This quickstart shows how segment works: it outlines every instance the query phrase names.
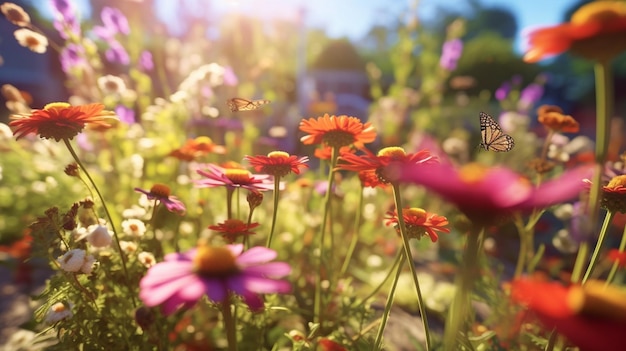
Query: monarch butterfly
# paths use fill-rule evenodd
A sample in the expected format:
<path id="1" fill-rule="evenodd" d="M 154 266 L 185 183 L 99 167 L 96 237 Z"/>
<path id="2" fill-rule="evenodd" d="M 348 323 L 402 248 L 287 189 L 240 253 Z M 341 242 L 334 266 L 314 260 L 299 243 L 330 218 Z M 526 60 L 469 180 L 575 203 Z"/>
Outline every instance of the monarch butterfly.
<path id="1" fill-rule="evenodd" d="M 488 114 L 480 111 L 481 147 L 488 151 L 503 152 L 509 152 L 515 145 L 514 139 L 509 135 L 504 133 L 496 121 Z"/>
<path id="2" fill-rule="evenodd" d="M 259 108 L 263 105 L 270 103 L 270 100 L 249 100 L 241 98 L 232 98 L 227 101 L 228 106 L 232 112 L 239 111 L 248 111 L 255 110 Z"/>

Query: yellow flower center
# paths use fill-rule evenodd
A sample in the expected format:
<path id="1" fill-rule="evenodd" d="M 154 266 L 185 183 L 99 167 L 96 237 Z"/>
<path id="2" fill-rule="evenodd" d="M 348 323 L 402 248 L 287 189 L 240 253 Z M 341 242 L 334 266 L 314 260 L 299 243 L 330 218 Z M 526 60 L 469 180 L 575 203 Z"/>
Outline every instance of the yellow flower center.
<path id="1" fill-rule="evenodd" d="M 57 108 L 59 109 L 68 108 L 72 106 L 68 103 L 64 102 L 52 102 L 54 103 L 49 103 L 45 105 L 43 109 L 46 110 L 54 109 Z"/>
<path id="2" fill-rule="evenodd" d="M 151 193 L 155 196 L 161 198 L 166 198 L 170 196 L 171 192 L 170 188 L 167 185 L 158 183 L 156 184 L 155 184 L 151 187 L 150 192 Z"/>
<path id="3" fill-rule="evenodd" d="M 477 183 L 483 180 L 488 172 L 488 168 L 476 163 L 470 163 L 460 168 L 459 172 L 459 176 L 462 181 L 466 183 L 471 184 Z"/>
<path id="4" fill-rule="evenodd" d="M 382 149 L 378 152 L 377 156 L 383 156 L 390 157 L 394 159 L 398 159 L 403 157 L 407 155 L 404 149 L 400 147 L 387 147 Z"/>
<path id="5" fill-rule="evenodd" d="M 211 138 L 206 136 L 200 136 L 194 139 L 197 144 L 208 145 L 212 145 L 213 143 Z"/>
<path id="6" fill-rule="evenodd" d="M 225 276 L 233 273 L 237 271 L 236 258 L 228 248 L 224 247 L 215 247 L 204 245 L 199 247 L 193 261 L 196 272 L 201 275 L 210 276 Z"/>
<path id="7" fill-rule="evenodd" d="M 626 175 L 620 175 L 611 179 L 607 186 L 607 188 L 613 188 L 626 187 Z"/>
<path id="8" fill-rule="evenodd" d="M 622 17 L 626 17 L 626 3 L 617 1 L 595 1 L 581 7 L 571 16 L 571 23 L 576 24 L 582 24 L 592 22 L 610 22 Z"/>
<path id="9" fill-rule="evenodd" d="M 242 169 L 225 169 L 224 172 L 225 176 L 230 180 L 235 183 L 239 184 L 244 183 L 250 181 L 250 172 L 246 170 Z"/>
<path id="10" fill-rule="evenodd" d="M 419 218 L 423 218 L 426 217 L 426 212 L 424 209 L 420 208 L 410 208 L 404 210 L 403 213 L 413 217 Z"/>
<path id="11" fill-rule="evenodd" d="M 290 157 L 289 153 L 281 151 L 275 151 L 268 153 L 267 157 L 271 158 L 282 159 L 286 159 Z"/>

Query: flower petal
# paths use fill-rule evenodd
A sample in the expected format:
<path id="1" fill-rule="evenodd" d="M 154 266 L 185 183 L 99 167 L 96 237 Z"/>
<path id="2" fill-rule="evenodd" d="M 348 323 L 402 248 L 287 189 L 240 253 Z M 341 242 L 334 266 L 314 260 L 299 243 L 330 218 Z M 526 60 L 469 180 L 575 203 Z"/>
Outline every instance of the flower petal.
<path id="1" fill-rule="evenodd" d="M 243 253 L 237 257 L 237 264 L 245 266 L 257 264 L 267 262 L 273 260 L 277 255 L 276 251 L 263 247 L 257 246 L 251 248 Z"/>

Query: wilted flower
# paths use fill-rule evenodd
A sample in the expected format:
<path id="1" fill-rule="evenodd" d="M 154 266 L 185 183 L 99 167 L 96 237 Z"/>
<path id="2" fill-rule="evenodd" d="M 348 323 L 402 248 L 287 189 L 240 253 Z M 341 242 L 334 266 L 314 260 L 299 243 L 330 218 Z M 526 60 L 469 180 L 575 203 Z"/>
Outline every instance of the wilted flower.
<path id="1" fill-rule="evenodd" d="M 450 229 L 446 227 L 449 223 L 446 217 L 427 212 L 420 208 L 407 208 L 402 211 L 403 218 L 406 226 L 408 237 L 412 238 L 421 239 L 422 236 L 427 235 L 429 236 L 432 242 L 436 242 L 438 238 L 437 232 L 449 233 Z M 398 221 L 398 215 L 396 210 L 387 213 L 386 224 L 388 226 L 393 225 L 397 232 L 400 232 Z"/>
<path id="2" fill-rule="evenodd" d="M 57 262 L 63 271 L 76 273 L 80 271 L 86 274 L 91 273 L 95 259 L 92 255 L 87 255 L 85 250 L 79 249 L 74 249 L 67 252 L 63 255 L 58 258 Z"/>
<path id="3" fill-rule="evenodd" d="M 26 11 L 20 6 L 10 2 L 6 2 L 0 5 L 0 10 L 7 19 L 12 23 L 18 26 L 23 27 L 30 25 L 30 17 Z"/>
<path id="4" fill-rule="evenodd" d="M 186 211 L 186 207 L 177 197 L 170 195 L 171 191 L 167 185 L 161 184 L 154 184 L 149 191 L 139 188 L 135 188 L 134 190 L 141 193 L 145 194 L 149 200 L 155 200 L 162 204 L 166 207 L 168 211 L 177 213 L 181 215 L 184 215 Z"/>
<path id="5" fill-rule="evenodd" d="M 579 130 L 579 124 L 572 116 L 568 115 L 564 115 L 562 110 L 559 106 L 543 105 L 538 108 L 538 121 L 546 127 L 556 132 L 569 133 L 577 133 Z"/>
<path id="6" fill-rule="evenodd" d="M 65 304 L 61 302 L 57 302 L 51 306 L 46 315 L 43 321 L 47 324 L 53 324 L 67 318 L 72 318 L 73 314 L 71 310 L 71 304 Z"/>
<path id="7" fill-rule="evenodd" d="M 526 62 L 535 62 L 547 57 L 560 54 L 568 51 L 586 58 L 599 61 L 607 61 L 626 49 L 626 3 L 618 1 L 593 1 L 582 6 L 572 14 L 570 22 L 555 26 L 543 28 L 532 31 L 529 35 L 529 41 L 528 50 L 524 57 Z"/>
<path id="8" fill-rule="evenodd" d="M 308 156 L 300 157 L 280 151 L 274 151 L 265 156 L 261 155 L 253 156 L 246 156 L 245 158 L 256 171 L 259 172 L 277 177 L 282 177 L 292 172 L 296 174 L 300 174 L 301 169 L 308 168 L 307 161 L 308 163 Z"/>
<path id="9" fill-rule="evenodd" d="M 370 143 L 374 141 L 376 137 L 376 133 L 374 128 L 369 122 L 364 124 L 356 117 L 343 116 L 325 115 L 317 118 L 303 119 L 300 123 L 299 129 L 304 132 L 310 134 L 301 138 L 302 143 L 306 145 L 317 144 L 323 144 L 329 146 L 338 148 L 354 144 L 357 148 L 363 147 L 365 143 Z"/>
<path id="10" fill-rule="evenodd" d="M 14 33 L 16 39 L 20 45 L 29 49 L 34 52 L 42 54 L 46 52 L 48 44 L 48 39 L 44 36 L 32 30 L 26 28 L 17 29 Z"/>
<path id="11" fill-rule="evenodd" d="M 9 125 L 14 127 L 14 134 L 17 139 L 29 134 L 36 134 L 43 138 L 48 139 L 52 138 L 59 142 L 62 139 L 71 139 L 83 130 L 87 124 L 106 127 L 110 125 L 107 120 L 112 120 L 112 115 L 104 110 L 104 105 L 98 103 L 79 106 L 72 106 L 67 103 L 57 102 L 45 105 L 43 109 L 39 110 L 34 110 L 29 114 L 15 114 L 10 117 L 11 121 Z"/>
<path id="12" fill-rule="evenodd" d="M 602 195 L 601 206 L 609 211 L 614 212 L 626 213 L 626 175 L 620 175 L 611 179 L 609 183 L 602 188 Z"/>
<path id="13" fill-rule="evenodd" d="M 140 283 L 140 297 L 146 306 L 162 305 L 164 313 L 168 315 L 172 313 L 181 306 L 185 308 L 193 306 L 205 293 L 211 301 L 218 303 L 227 302 L 231 293 L 240 295 L 251 309 L 256 310 L 263 308 L 263 300 L 256 294 L 275 293 L 285 293 L 291 290 L 289 282 L 281 280 L 276 280 L 290 274 L 291 268 L 287 263 L 279 262 L 269 262 L 277 256 L 275 251 L 262 247 L 253 247 L 243 252 L 243 245 L 229 245 L 222 247 L 200 246 L 184 253 L 173 253 L 165 256 L 164 261 L 150 268 Z"/>

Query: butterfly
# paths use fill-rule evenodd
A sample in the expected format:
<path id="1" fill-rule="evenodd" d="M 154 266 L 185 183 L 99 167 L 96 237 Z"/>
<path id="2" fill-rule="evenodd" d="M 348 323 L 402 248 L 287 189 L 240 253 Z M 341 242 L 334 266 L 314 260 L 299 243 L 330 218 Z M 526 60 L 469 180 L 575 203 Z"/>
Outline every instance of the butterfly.
<path id="1" fill-rule="evenodd" d="M 227 101 L 228 106 L 232 112 L 239 111 L 249 111 L 259 109 L 263 105 L 270 103 L 272 101 L 266 100 L 249 100 L 241 98 L 232 98 Z"/>
<path id="2" fill-rule="evenodd" d="M 488 151 L 501 152 L 508 152 L 514 147 L 515 143 L 513 138 L 509 135 L 504 133 L 496 121 L 488 113 L 480 112 L 481 147 Z"/>

